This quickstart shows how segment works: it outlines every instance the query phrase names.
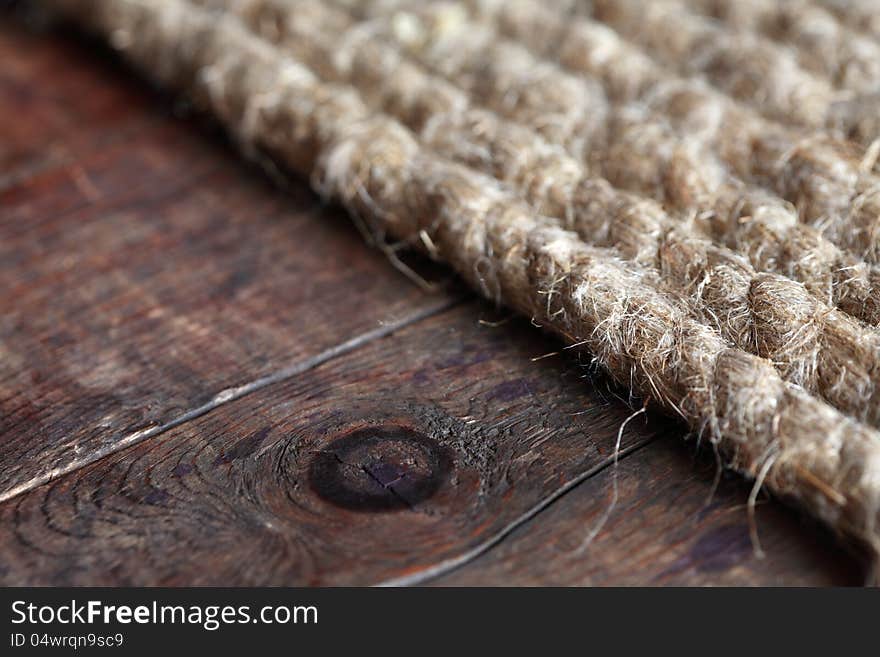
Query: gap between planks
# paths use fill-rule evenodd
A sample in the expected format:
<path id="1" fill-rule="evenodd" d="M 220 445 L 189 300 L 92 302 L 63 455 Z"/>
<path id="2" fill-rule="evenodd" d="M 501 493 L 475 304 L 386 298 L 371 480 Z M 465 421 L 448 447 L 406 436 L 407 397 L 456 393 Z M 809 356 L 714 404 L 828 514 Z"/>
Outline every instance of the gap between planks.
<path id="1" fill-rule="evenodd" d="M 317 367 L 333 359 L 351 352 L 374 340 L 386 337 L 404 328 L 446 311 L 464 302 L 470 296 L 458 295 L 403 318 L 383 325 L 354 337 L 307 358 L 295 362 L 281 369 L 245 384 L 220 391 L 207 402 L 184 413 L 165 423 L 131 432 L 107 447 L 93 452 L 60 468 L 53 469 L 0 493 L 0 504 L 60 477 L 81 469 L 99 460 L 149 439 L 204 415 L 224 405 L 267 387 Z"/>
<path id="2" fill-rule="evenodd" d="M 535 518 L 563 497 L 585 482 L 627 456 L 655 441 L 657 437 L 653 436 L 618 451 L 616 455 L 612 455 L 579 475 L 545 497 L 532 507 L 490 537 L 469 550 L 455 557 L 440 562 L 416 573 L 386 580 L 377 584 L 378 587 L 399 587 L 420 585 L 464 566 L 494 548 L 515 531 Z"/>
<path id="3" fill-rule="evenodd" d="M 469 297 L 458 296 L 422 310 L 412 315 L 363 333 L 312 356 L 295 362 L 277 371 L 242 385 L 228 388 L 218 393 L 207 402 L 184 413 L 165 423 L 130 432 L 108 447 L 96 451 L 63 467 L 50 470 L 1 493 L 0 502 L 5 502 L 53 480 L 71 473 L 209 413 L 222 406 L 269 386 L 305 372 L 336 358 L 354 351 L 375 340 L 386 337 L 402 329 L 444 312 L 464 302 Z M 531 521 L 577 487 L 623 458 L 653 442 L 657 437 L 651 437 L 622 449 L 614 456 L 605 459 L 552 492 L 497 532 L 471 549 L 453 558 L 442 561 L 420 572 L 384 581 L 378 586 L 404 586 L 421 584 L 460 568 L 494 548 L 516 530 Z M 0 193 L 27 182 L 48 170 L 68 165 L 72 160 L 64 154 L 50 154 L 25 164 L 0 177 Z M 149 125 L 154 122 L 148 119 L 142 125 Z"/>
<path id="4" fill-rule="evenodd" d="M 202 416 L 226 404 L 319 366 L 331 360 L 354 351 L 371 342 L 388 336 L 400 330 L 442 313 L 464 303 L 471 295 L 460 295 L 424 309 L 412 315 L 358 335 L 310 357 L 298 361 L 277 371 L 240 386 L 228 388 L 218 393 L 207 402 L 184 413 L 166 423 L 131 432 L 105 449 L 98 450 L 61 468 L 54 469 L 20 484 L 0 494 L 0 504 L 5 502 L 58 478 L 74 472 L 111 455 L 131 447 Z M 445 560 L 416 573 L 379 582 L 375 586 L 386 587 L 410 586 L 422 584 L 460 568 L 494 548 L 520 527 L 531 521 L 568 493 L 622 459 L 656 440 L 655 435 L 623 449 L 580 474 L 542 499 L 532 507 L 475 547 L 453 558 Z"/>

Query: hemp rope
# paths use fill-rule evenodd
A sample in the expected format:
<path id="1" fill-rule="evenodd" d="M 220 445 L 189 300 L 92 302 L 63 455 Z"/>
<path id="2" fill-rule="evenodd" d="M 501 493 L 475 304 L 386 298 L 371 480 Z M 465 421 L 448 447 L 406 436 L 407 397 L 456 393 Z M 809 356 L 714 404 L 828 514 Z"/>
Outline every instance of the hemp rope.
<path id="1" fill-rule="evenodd" d="M 756 273 L 744 259 L 690 232 L 654 202 L 616 190 L 600 178 L 591 175 L 578 162 L 529 131 L 497 119 L 492 113 L 469 110 L 467 97 L 406 62 L 382 40 L 369 39 L 359 27 L 348 33 L 351 23 L 318 0 L 303 0 L 288 18 L 283 4 L 274 0 L 236 1 L 211 0 L 207 5 L 232 11 L 257 31 L 285 44 L 309 67 L 322 69 L 323 77 L 354 85 L 372 108 L 391 114 L 418 133 L 424 144 L 444 156 L 511 184 L 539 213 L 561 219 L 588 243 L 616 248 L 623 256 L 654 269 L 671 289 L 688 297 L 701 320 L 717 329 L 730 343 L 774 361 L 787 379 L 821 395 L 839 409 L 860 420 L 880 425 L 880 394 L 875 383 L 880 377 L 880 333 L 867 329 L 807 294 L 802 287 L 782 276 Z M 506 57 L 504 61 L 519 64 L 516 58 Z M 437 102 L 441 88 L 446 99 Z"/>
<path id="2" fill-rule="evenodd" d="M 880 259 L 880 178 L 867 171 L 853 144 L 767 120 L 751 109 L 691 78 L 683 78 L 654 63 L 649 69 L 637 66 L 632 71 L 616 65 L 606 65 L 608 58 L 594 52 L 597 44 L 588 35 L 594 21 L 561 13 L 573 0 L 474 0 L 458 3 L 433 3 L 423 12 L 440 14 L 441 32 L 453 30 L 465 17 L 495 25 L 503 32 L 515 29 L 525 45 L 537 51 L 591 52 L 596 58 L 579 57 L 565 61 L 565 66 L 574 72 L 591 74 L 594 66 L 602 70 L 596 77 L 614 77 L 608 88 L 639 88 L 636 109 L 647 103 L 657 119 L 669 122 L 689 144 L 712 150 L 737 175 L 752 183 L 769 186 L 783 198 L 795 204 L 802 219 L 820 228 L 833 243 L 876 265 Z M 380 0 L 347 0 L 361 13 L 383 15 L 387 6 L 422 6 L 410 0 L 387 3 Z M 633 0 L 632 11 L 638 14 L 643 3 Z M 647 79 L 633 84 L 631 78 L 647 74 Z M 639 50 L 627 42 L 626 49 Z M 619 0 L 622 7 L 630 0 Z"/>
<path id="3" fill-rule="evenodd" d="M 877 522 L 880 501 L 880 435 L 780 377 L 772 363 L 735 347 L 693 315 L 693 307 L 656 283 L 656 276 L 639 264 L 620 260 L 613 249 L 593 246 L 519 200 L 503 182 L 445 158 L 399 122 L 370 108 L 352 86 L 324 81 L 279 48 L 262 39 L 229 14 L 218 15 L 179 0 L 51 0 L 107 36 L 113 44 L 160 81 L 185 90 L 224 121 L 247 144 L 264 149 L 293 170 L 310 176 L 316 189 L 372 223 L 376 230 L 416 244 L 423 243 L 486 296 L 505 302 L 585 350 L 616 379 L 663 408 L 681 415 L 696 431 L 707 434 L 725 456 L 726 464 L 749 476 L 764 475 L 764 484 L 777 494 L 794 498 L 833 528 L 880 550 Z"/>
<path id="4" fill-rule="evenodd" d="M 578 3 L 577 12 L 592 4 L 593 15 L 646 47 L 656 57 L 685 75 L 704 74 L 721 89 L 736 98 L 750 103 L 768 117 L 813 128 L 830 128 L 849 136 L 876 135 L 880 123 L 875 110 L 878 94 L 876 85 L 861 94 L 839 94 L 830 80 L 801 67 L 796 53 L 759 33 L 731 30 L 693 10 L 693 0 L 657 0 L 647 3 L 637 0 L 592 0 L 592 3 Z M 801 18 L 804 7 L 789 6 L 790 14 Z M 843 53 L 839 43 L 831 43 L 834 53 Z M 763 2 L 764 10 L 778 3 Z M 697 0 L 697 4 L 713 2 L 717 0 Z M 733 6 L 732 2 L 721 0 L 722 5 Z M 740 2 L 736 2 L 737 11 L 742 11 Z M 875 52 L 867 54 L 869 63 Z M 877 62 L 872 62 L 869 67 L 876 68 Z M 806 38 L 814 41 L 814 34 Z"/>
<path id="5" fill-rule="evenodd" d="M 818 3 L 828 10 L 843 24 L 857 32 L 872 37 L 876 40 L 880 40 L 880 16 L 877 11 L 876 0 L 819 0 Z"/>
<path id="6" fill-rule="evenodd" d="M 826 138 L 803 135 L 798 139 L 795 131 L 773 130 L 744 108 L 720 109 L 724 117 L 717 125 L 720 151 L 729 151 L 724 160 L 744 177 L 763 178 L 783 197 L 794 200 L 807 219 L 822 227 L 832 241 L 876 263 L 879 254 L 880 179 L 869 173 L 863 175 L 857 159 L 841 157 L 840 148 L 830 147 Z M 786 67 L 781 55 L 762 54 L 754 42 L 737 47 L 717 33 L 691 44 L 695 47 L 705 46 L 704 65 L 693 69 L 686 58 L 678 62 L 677 70 L 684 74 L 702 73 L 721 90 L 736 97 L 757 94 L 771 106 L 779 104 L 778 118 L 782 118 L 786 109 L 816 105 L 813 90 L 806 98 L 798 92 L 803 81 L 791 82 L 799 77 Z M 646 5 L 639 0 L 594 0 L 597 15 L 628 38 L 640 40 L 652 55 L 669 56 L 663 60 L 670 64 L 678 51 L 673 44 L 687 35 L 690 27 L 701 32 L 688 12 L 663 12 L 663 3 Z M 648 29 L 644 9 L 648 5 L 655 20 Z M 718 101 L 705 97 L 687 99 L 694 104 Z M 754 75 L 762 75 L 768 81 L 756 87 Z M 875 106 L 868 106 L 868 117 L 876 116 Z M 740 75 L 751 66 L 755 63 L 748 75 Z M 700 112 L 710 110 L 708 103 Z"/>
<path id="7" fill-rule="evenodd" d="M 880 43 L 840 22 L 830 11 L 808 0 L 689 0 L 690 7 L 707 16 L 720 20 L 727 26 L 739 32 L 760 33 L 773 41 L 792 47 L 801 67 L 827 79 L 835 88 L 861 93 L 873 94 L 880 90 Z M 875 3 L 874 14 L 878 10 Z"/>
<path id="8" fill-rule="evenodd" d="M 702 219 L 701 228 L 711 238 L 721 241 L 750 259 L 757 270 L 777 272 L 804 283 L 810 291 L 843 310 L 873 325 L 880 323 L 880 269 L 838 248 L 817 229 L 800 224 L 798 215 L 785 201 L 744 183 L 723 166 L 700 139 L 700 127 L 691 125 L 676 135 L 669 124 L 674 114 L 691 113 L 700 108 L 690 106 L 693 99 L 672 103 L 673 109 L 650 112 L 641 101 L 618 105 L 609 113 L 606 100 L 592 88 L 578 94 L 569 77 L 560 71 L 542 70 L 543 94 L 533 94 L 538 121 L 579 108 L 582 115 L 607 116 L 607 125 L 594 128 L 590 159 L 602 175 L 615 185 L 661 199 L 670 208 Z M 616 83 L 639 77 L 627 75 L 627 70 L 646 70 L 656 65 L 645 58 L 633 55 L 633 48 L 620 42 L 605 28 L 582 21 L 572 24 L 538 4 L 514 1 L 503 5 L 504 13 L 495 17 L 509 36 L 524 39 L 539 52 L 547 51 L 547 43 L 562 44 L 558 51 L 571 53 L 567 60 L 568 68 L 600 79 L 610 91 Z M 470 86 L 483 104 L 491 104 L 501 114 L 523 120 L 522 110 L 509 107 L 510 87 L 518 70 L 538 70 L 533 58 L 511 46 L 500 50 L 492 32 L 481 33 L 454 12 L 440 8 L 421 12 L 428 22 L 444 26 L 437 37 L 420 35 L 421 43 L 409 45 L 408 53 L 432 70 L 444 73 L 447 77 L 473 79 L 478 74 L 473 70 L 450 71 L 456 61 L 466 67 L 498 62 L 500 84 L 493 97 L 500 101 L 493 104 L 483 86 Z M 398 38 L 398 32 L 407 30 L 387 30 L 381 37 L 407 48 L 406 38 Z M 355 2 L 359 15 L 369 14 L 370 2 Z M 413 2 L 379 2 L 380 8 L 390 5 L 405 7 Z M 637 85 L 642 95 L 649 95 L 647 85 Z M 568 94 L 553 94 L 552 89 L 566 89 Z M 485 0 L 479 17 L 486 21 Z M 583 158 L 577 149 L 568 148 L 574 156 Z M 530 77 L 522 85 L 527 88 L 535 79 Z M 460 5 L 445 5 L 445 9 L 461 9 Z M 645 75 L 652 80 L 661 74 L 657 72 Z M 562 100 L 553 105 L 546 98 Z M 580 136 L 581 150 L 586 137 Z M 467 58 L 455 53 L 471 53 Z"/>

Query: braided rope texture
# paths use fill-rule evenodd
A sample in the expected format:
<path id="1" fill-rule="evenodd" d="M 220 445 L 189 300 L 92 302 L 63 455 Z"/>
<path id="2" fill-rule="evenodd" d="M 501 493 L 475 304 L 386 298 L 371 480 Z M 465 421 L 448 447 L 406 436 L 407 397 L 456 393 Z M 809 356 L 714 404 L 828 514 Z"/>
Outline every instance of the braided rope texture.
<path id="1" fill-rule="evenodd" d="M 343 204 L 381 239 L 408 244 L 451 266 L 483 295 L 517 310 L 563 338 L 652 405 L 684 419 L 697 434 L 711 440 L 727 465 L 804 508 L 835 530 L 880 555 L 880 94 L 880 20 L 865 2 L 790 0 L 511 0 L 46 0 L 48 4 L 100 34 L 156 80 L 184 92 L 223 122 L 249 155 L 266 156 L 310 180 L 318 193 Z"/>

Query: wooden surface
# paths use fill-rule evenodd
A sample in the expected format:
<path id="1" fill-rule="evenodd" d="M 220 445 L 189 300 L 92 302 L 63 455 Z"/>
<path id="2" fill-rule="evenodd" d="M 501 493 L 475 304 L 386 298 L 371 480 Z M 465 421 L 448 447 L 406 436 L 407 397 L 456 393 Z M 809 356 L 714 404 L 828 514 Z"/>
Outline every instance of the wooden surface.
<path id="1" fill-rule="evenodd" d="M 339 209 L 323 207 L 299 182 L 280 193 L 262 173 L 244 164 L 204 120 L 174 116 L 171 104 L 90 42 L 59 34 L 33 35 L 5 16 L 0 30 L 0 584 L 457 584 L 859 584 L 864 576 L 861 565 L 820 529 L 774 501 L 761 500 L 755 518 L 765 557 L 758 558 L 749 535 L 746 483 L 725 475 L 713 496 L 714 461 L 685 441 L 682 428 L 660 417 L 638 415 L 622 433 L 619 465 L 613 459 L 619 427 L 633 411 L 608 384 L 565 354 L 534 360 L 558 347 L 532 326 L 476 299 L 436 267 L 417 261 L 416 267 L 439 288 L 427 293 L 369 248 Z"/>

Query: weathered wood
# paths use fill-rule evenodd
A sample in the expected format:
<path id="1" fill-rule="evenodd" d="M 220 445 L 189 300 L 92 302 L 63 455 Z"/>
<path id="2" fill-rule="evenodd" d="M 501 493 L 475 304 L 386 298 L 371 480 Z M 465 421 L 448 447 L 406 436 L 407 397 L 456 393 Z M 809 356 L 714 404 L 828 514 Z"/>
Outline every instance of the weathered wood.
<path id="1" fill-rule="evenodd" d="M 308 372 L 221 407 L 211 413 L 0 505 L 0 581 L 6 584 L 372 584 L 385 581 L 414 582 L 453 570 L 441 583 L 469 584 L 600 583 L 852 583 L 860 577 L 852 562 L 830 548 L 826 539 L 816 545 L 813 526 L 801 532 L 791 514 L 774 504 L 760 507 L 759 526 L 768 559 L 755 559 L 749 540 L 745 507 L 748 489 L 726 483 L 706 509 L 701 509 L 711 489 L 712 469 L 695 469 L 676 429 L 658 418 L 632 420 L 623 435 L 623 453 L 662 434 L 671 447 L 648 445 L 621 459 L 618 472 L 621 495 L 614 513 L 587 552 L 578 549 L 610 505 L 610 470 L 618 428 L 631 411 L 584 379 L 583 369 L 559 359 L 531 360 L 539 343 L 524 321 L 494 328 L 477 325 L 478 307 L 470 305 L 413 325 Z M 507 531 L 570 482 L 605 467 L 525 525 L 510 540 L 495 544 Z M 489 553 L 455 572 L 486 549 Z"/>
<path id="2" fill-rule="evenodd" d="M 301 183 L 280 194 L 258 172 L 245 168 L 228 147 L 206 140 L 188 123 L 160 117 L 127 139 L 100 141 L 119 126 L 114 122 L 104 125 L 104 104 L 75 102 L 84 89 L 62 83 L 54 92 L 31 96 L 37 116 L 50 97 L 55 115 L 77 107 L 59 126 L 79 124 L 79 140 L 95 139 L 92 148 L 9 184 L 0 197 L 0 500 L 49 476 L 78 466 L 204 406 L 231 387 L 246 385 L 305 360 L 358 335 L 447 305 L 455 299 L 448 292 L 428 296 L 390 267 L 381 254 L 366 248 L 347 218 L 337 210 L 322 209 Z M 22 148 L 33 138 L 34 155 L 47 146 L 31 134 L 18 137 L 19 121 L 0 119 L 0 142 L 18 142 Z M 136 93 L 127 100 L 143 118 L 154 116 L 152 106 Z M 94 87 L 112 86 L 115 81 L 96 79 Z M 52 85 L 51 75 L 38 84 Z"/>
<path id="3" fill-rule="evenodd" d="M 124 141 L 139 130 L 160 120 L 162 114 L 155 108 L 148 113 L 143 106 L 154 96 L 105 54 L 87 49 L 65 39 L 38 39 L 19 24 L 0 18 L 0 111 L 5 119 L 0 123 L 0 191 L 31 175 L 104 148 L 109 144 Z"/>
<path id="4" fill-rule="evenodd" d="M 581 368 L 550 359 L 531 362 L 541 344 L 525 321 L 494 329 L 478 325 L 479 306 L 469 305 L 421 322 L 300 375 L 223 406 L 206 415 L 7 502 L 0 509 L 0 578 L 4 583 L 65 584 L 371 584 L 391 579 L 423 576 L 491 543 L 505 528 L 571 480 L 611 459 L 618 428 L 630 412 L 623 403 L 607 400 L 585 379 Z M 667 426 L 660 421 L 624 432 L 624 450 L 649 439 Z"/>
<path id="5" fill-rule="evenodd" d="M 661 418 L 634 419 L 624 433 L 617 510 L 585 554 L 576 550 L 608 507 L 612 453 L 618 429 L 632 410 L 564 357 L 531 360 L 558 347 L 520 319 L 494 327 L 477 324 L 477 317 L 498 318 L 478 302 L 436 315 L 462 297 L 454 290 L 426 296 L 367 247 L 339 211 L 322 208 L 300 183 L 281 194 L 193 121 L 170 120 L 163 105 L 129 74 L 66 39 L 35 37 L 0 22 L 0 90 L 0 173 L 0 500 L 0 584 L 283 584 L 409 582 L 439 574 L 438 583 L 841 583 L 857 580 L 855 561 L 815 540 L 815 527 L 799 528 L 793 514 L 770 502 L 757 513 L 767 560 L 757 561 L 743 543 L 747 487 L 727 482 L 706 512 L 700 509 L 712 486 L 712 468 L 694 470 L 679 427 Z M 546 506 L 581 479 L 586 482 Z"/>
<path id="6" fill-rule="evenodd" d="M 747 505 L 750 487 L 738 477 L 727 475 L 710 499 L 716 472 L 714 460 L 707 456 L 693 458 L 693 446 L 665 440 L 654 442 L 622 459 L 616 472 L 609 467 L 579 487 L 535 521 L 516 531 L 507 542 L 460 569 L 432 582 L 437 585 L 486 585 L 512 581 L 524 585 L 701 585 L 783 585 L 787 586 L 862 585 L 866 573 L 856 559 L 843 553 L 833 538 L 817 524 L 761 497 L 755 509 L 755 525 L 764 557 L 759 556 L 751 539 Z M 613 498 L 613 477 L 618 479 L 618 500 L 603 527 L 591 542 L 586 542 L 588 528 L 595 526 L 607 514 Z"/>

